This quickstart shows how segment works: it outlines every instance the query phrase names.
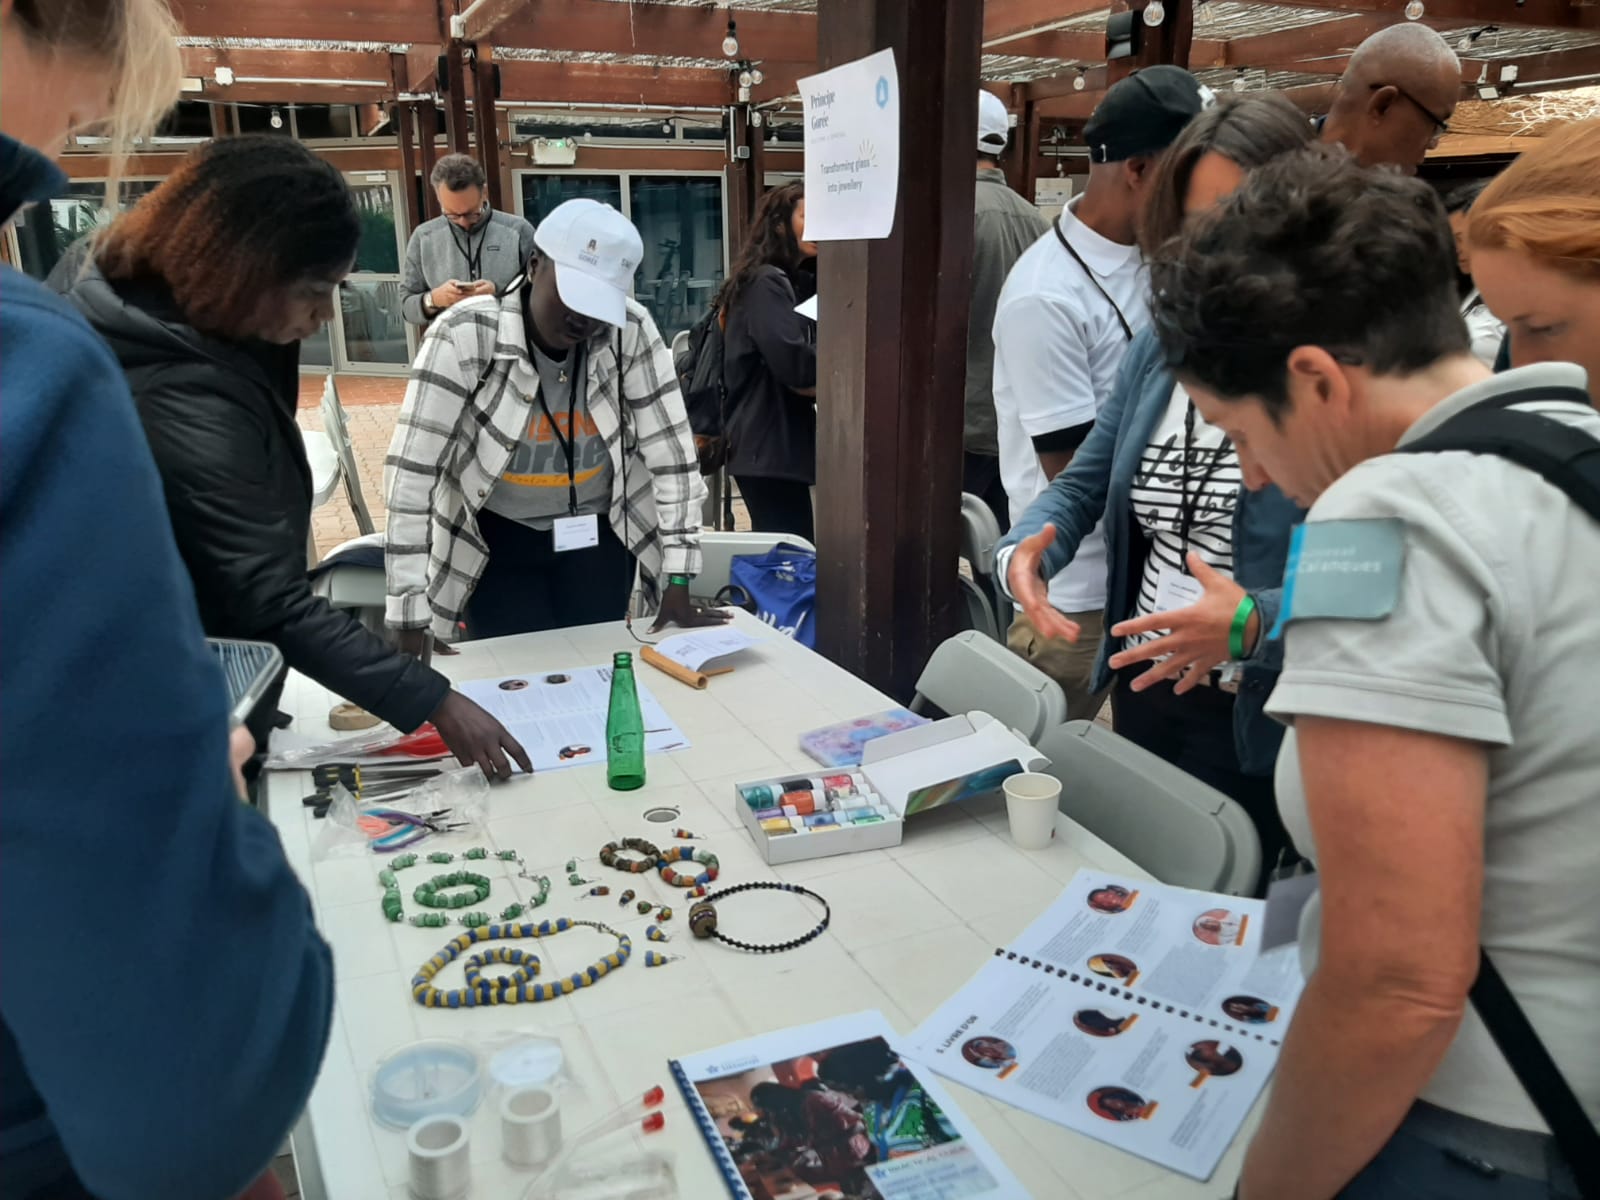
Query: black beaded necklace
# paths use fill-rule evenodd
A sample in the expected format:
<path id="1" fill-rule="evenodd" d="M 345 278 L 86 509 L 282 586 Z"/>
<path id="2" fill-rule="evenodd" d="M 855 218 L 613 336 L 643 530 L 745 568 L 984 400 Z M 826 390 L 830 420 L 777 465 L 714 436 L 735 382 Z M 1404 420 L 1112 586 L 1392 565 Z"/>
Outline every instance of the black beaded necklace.
<path id="1" fill-rule="evenodd" d="M 818 937 L 828 928 L 831 918 L 831 910 L 826 900 L 816 893 L 802 886 L 778 882 L 751 882 L 723 889 L 691 905 L 688 920 L 692 934 L 699 939 L 714 939 L 738 949 L 756 953 L 776 953 L 794 949 L 804 945 Z M 808 898 L 820 904 L 823 910 L 822 920 L 815 928 L 795 940 L 769 945 L 750 944 L 729 937 L 718 930 L 718 917 L 715 903 L 740 893 L 756 890 L 772 890 L 788 892 Z"/>

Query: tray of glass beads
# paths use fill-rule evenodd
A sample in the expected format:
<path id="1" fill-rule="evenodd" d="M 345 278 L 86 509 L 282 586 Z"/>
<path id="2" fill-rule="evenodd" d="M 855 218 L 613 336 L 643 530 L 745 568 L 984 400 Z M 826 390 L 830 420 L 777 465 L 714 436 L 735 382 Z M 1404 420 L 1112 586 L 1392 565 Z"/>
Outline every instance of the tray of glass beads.
<path id="1" fill-rule="evenodd" d="M 792 776 L 736 784 L 736 806 L 742 821 L 769 863 L 781 863 L 895 845 L 901 841 L 903 821 L 873 788 L 862 772 L 832 772 L 803 776 Z"/>

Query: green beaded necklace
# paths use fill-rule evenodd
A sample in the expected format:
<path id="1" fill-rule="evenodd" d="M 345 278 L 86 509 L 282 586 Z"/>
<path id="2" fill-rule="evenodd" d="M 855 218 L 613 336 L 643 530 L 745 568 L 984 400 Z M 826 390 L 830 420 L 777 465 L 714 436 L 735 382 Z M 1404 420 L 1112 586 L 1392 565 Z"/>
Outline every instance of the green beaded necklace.
<path id="1" fill-rule="evenodd" d="M 485 877 L 464 870 L 444 875 L 439 875 L 416 888 L 412 896 L 417 903 L 427 908 L 449 910 L 471 906 L 486 899 L 491 889 L 491 881 Z M 396 923 L 406 920 L 396 872 L 415 866 L 419 858 L 414 854 L 404 854 L 394 859 L 390 866 L 379 872 L 378 882 L 384 889 L 381 905 L 384 917 Z M 501 921 L 512 921 L 547 902 L 551 887 L 550 876 L 529 875 L 524 867 L 518 874 L 536 885 L 536 895 L 528 904 L 512 903 L 501 912 Z M 421 927 L 443 927 L 451 922 L 446 912 L 436 911 L 410 917 L 410 924 Z M 469 928 L 487 925 L 492 920 L 487 913 L 469 912 L 460 918 L 460 923 Z M 477 848 L 466 852 L 464 857 L 469 860 L 481 860 L 489 857 L 486 850 Z M 504 861 L 521 863 L 516 851 L 499 851 L 495 856 Z M 471 887 L 472 891 L 444 895 L 450 888 Z"/>

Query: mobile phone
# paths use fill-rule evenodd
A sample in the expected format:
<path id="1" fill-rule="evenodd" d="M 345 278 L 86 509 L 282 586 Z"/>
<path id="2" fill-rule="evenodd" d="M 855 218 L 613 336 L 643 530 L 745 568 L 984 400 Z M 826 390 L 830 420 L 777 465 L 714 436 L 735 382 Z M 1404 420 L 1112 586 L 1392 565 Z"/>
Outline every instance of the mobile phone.
<path id="1" fill-rule="evenodd" d="M 230 724 L 235 727 L 244 724 L 283 670 L 284 662 L 281 651 L 274 645 L 262 642 L 232 639 L 207 638 L 224 676 L 228 696 Z"/>

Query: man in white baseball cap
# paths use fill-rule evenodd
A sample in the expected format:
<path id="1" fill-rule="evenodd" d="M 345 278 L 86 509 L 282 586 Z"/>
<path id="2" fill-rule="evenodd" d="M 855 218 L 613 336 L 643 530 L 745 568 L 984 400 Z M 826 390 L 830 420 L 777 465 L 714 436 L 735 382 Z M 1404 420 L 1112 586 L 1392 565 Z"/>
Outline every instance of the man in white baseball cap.
<path id="1" fill-rule="evenodd" d="M 998 162 L 1009 141 L 1010 115 L 1004 102 L 991 92 L 978 91 L 978 127 L 973 278 L 969 328 L 963 440 L 963 491 L 980 497 L 992 508 L 1003 532 L 1009 528 L 1007 496 L 1001 479 L 993 385 L 994 343 L 992 332 L 997 303 L 1005 280 L 1019 257 L 1048 230 L 1048 223 L 1038 210 L 1010 188 Z"/>
<path id="2" fill-rule="evenodd" d="M 386 462 L 388 622 L 408 650 L 425 655 L 433 636 L 452 641 L 464 617 L 468 638 L 485 638 L 619 620 L 628 610 L 637 566 L 647 606 L 657 611 L 656 627 L 721 624 L 729 615 L 693 605 L 687 588 L 700 563 L 700 513 L 706 492 L 671 357 L 649 312 L 627 295 L 643 253 L 635 226 L 610 206 L 580 198 L 561 204 L 538 224 L 525 274 L 500 298 L 476 297 L 452 306 L 428 329 Z"/>

